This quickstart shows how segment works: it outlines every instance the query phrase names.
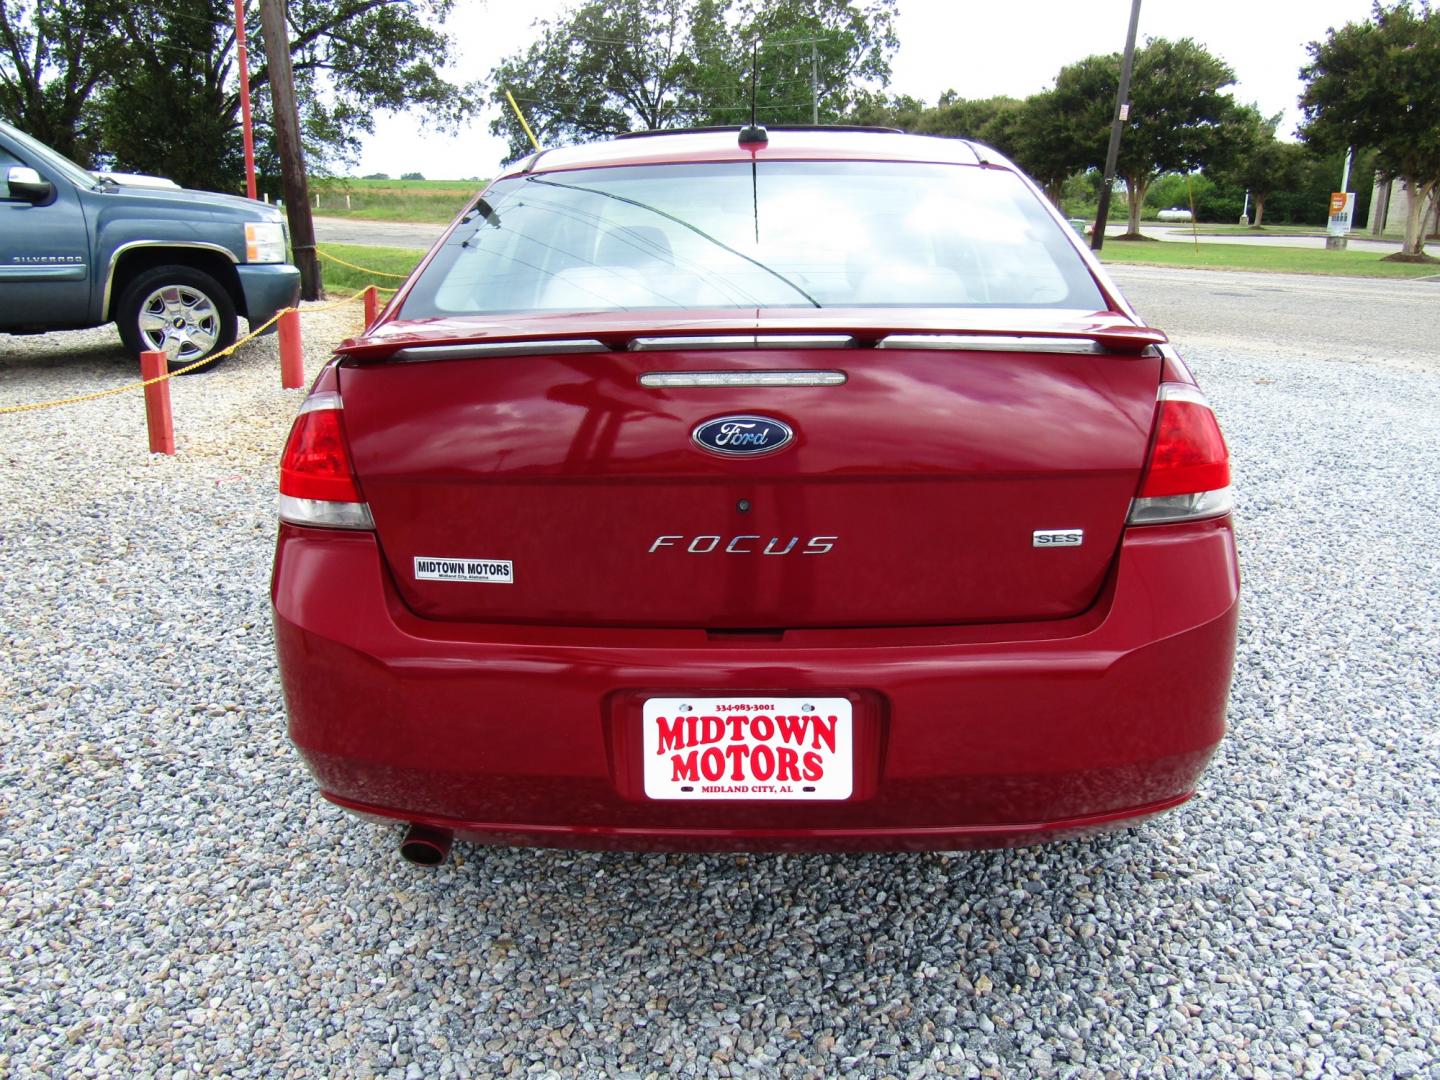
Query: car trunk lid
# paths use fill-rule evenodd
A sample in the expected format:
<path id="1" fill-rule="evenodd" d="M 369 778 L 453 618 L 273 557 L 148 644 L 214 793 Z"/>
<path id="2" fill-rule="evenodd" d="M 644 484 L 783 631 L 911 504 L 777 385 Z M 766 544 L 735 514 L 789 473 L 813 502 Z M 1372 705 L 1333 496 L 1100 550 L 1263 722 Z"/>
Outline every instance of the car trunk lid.
<path id="1" fill-rule="evenodd" d="M 393 323 L 345 348 L 340 381 L 354 465 L 399 594 L 414 612 L 432 619 L 735 630 L 940 624 L 1064 618 L 1093 603 L 1112 561 L 1146 456 L 1160 373 L 1159 334 L 1114 314 L 988 311 L 896 317 L 869 311 L 690 316 L 679 323 L 647 321 L 632 313 L 457 326 Z M 789 427 L 794 437 L 778 451 L 733 456 L 699 445 L 695 429 L 727 417 L 759 418 Z M 796 373 L 827 376 L 798 386 Z"/>

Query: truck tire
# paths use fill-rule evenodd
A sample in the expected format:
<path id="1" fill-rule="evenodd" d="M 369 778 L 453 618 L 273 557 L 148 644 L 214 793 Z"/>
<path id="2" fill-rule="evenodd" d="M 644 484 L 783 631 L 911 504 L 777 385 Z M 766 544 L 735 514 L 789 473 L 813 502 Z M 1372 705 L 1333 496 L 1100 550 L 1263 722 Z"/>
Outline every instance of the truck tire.
<path id="1" fill-rule="evenodd" d="M 234 304 L 227 290 L 209 274 L 188 266 L 167 265 L 143 271 L 121 291 L 113 312 L 124 346 L 137 357 L 146 350 L 166 351 L 170 371 L 179 370 L 228 347 L 237 337 L 237 320 Z M 195 372 L 212 370 L 214 365 L 199 366 Z"/>

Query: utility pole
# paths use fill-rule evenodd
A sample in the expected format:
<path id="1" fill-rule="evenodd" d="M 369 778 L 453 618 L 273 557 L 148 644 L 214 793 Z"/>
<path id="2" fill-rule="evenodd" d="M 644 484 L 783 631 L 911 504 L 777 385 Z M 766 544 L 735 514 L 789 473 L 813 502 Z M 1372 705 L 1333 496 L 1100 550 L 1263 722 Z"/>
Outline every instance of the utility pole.
<path id="1" fill-rule="evenodd" d="M 1134 54 L 1141 0 L 1132 0 L 1132 7 L 1116 102 L 1116 109 L 1108 146 L 1104 174 L 1104 181 L 1100 194 L 1096 220 L 1092 230 L 1091 243 L 1092 250 L 1099 252 L 1103 245 L 1113 187 L 1123 126 L 1129 115 L 1128 95 L 1133 67 Z"/>
<path id="2" fill-rule="evenodd" d="M 811 45 L 812 59 L 811 72 L 812 94 L 812 124 L 818 127 L 818 44 L 812 40 Z"/>
<path id="3" fill-rule="evenodd" d="M 301 274 L 301 297 L 307 300 L 319 300 L 321 293 L 321 276 L 317 258 L 303 153 L 301 143 L 287 28 L 285 0 L 260 0 L 261 24 L 267 58 L 273 108 L 273 121 L 280 161 L 285 201 L 295 262 Z"/>
<path id="4" fill-rule="evenodd" d="M 257 198 L 251 105 L 249 89 L 247 36 L 245 13 L 245 0 L 235 0 L 236 41 L 239 79 L 239 93 L 242 117 L 242 127 L 247 197 L 253 200 Z"/>

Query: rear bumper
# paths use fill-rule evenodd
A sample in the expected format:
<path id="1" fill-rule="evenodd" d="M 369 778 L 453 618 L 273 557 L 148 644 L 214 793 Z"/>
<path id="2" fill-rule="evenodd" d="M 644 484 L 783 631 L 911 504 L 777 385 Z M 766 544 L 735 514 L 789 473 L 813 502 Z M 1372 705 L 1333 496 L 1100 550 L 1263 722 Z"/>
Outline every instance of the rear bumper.
<path id="1" fill-rule="evenodd" d="M 1223 733 L 1238 610 L 1238 575 L 1230 521 L 1129 530 L 1102 598 L 1081 617 L 1051 622 L 967 627 L 789 632 L 779 641 L 713 641 L 702 631 L 593 630 L 444 623 L 418 619 L 399 602 L 373 536 L 281 526 L 273 585 L 276 638 L 293 739 L 328 799 L 356 812 L 447 827 L 474 841 L 562 846 L 674 849 L 935 849 L 1011 845 L 1111 828 L 1186 800 Z M 836 803 L 662 802 L 645 799 L 639 770 L 638 719 L 646 697 L 700 693 L 844 693 L 855 703 L 855 795 Z"/>
<path id="2" fill-rule="evenodd" d="M 717 852 L 722 851 L 834 851 L 838 852 L 955 850 L 1025 846 L 1094 835 L 1133 825 L 1188 801 L 1190 793 L 1144 806 L 1070 819 L 993 825 L 844 827 L 838 828 L 682 828 L 520 824 L 505 822 L 476 822 L 399 812 L 390 808 L 370 806 L 326 792 L 328 800 L 362 817 L 384 823 L 406 821 L 449 829 L 463 839 L 481 843 L 600 850 Z"/>
<path id="3" fill-rule="evenodd" d="M 245 306 L 242 313 L 252 328 L 265 323 L 280 310 L 297 304 L 300 290 L 300 272 L 296 267 L 286 264 L 241 264 L 237 268 Z"/>

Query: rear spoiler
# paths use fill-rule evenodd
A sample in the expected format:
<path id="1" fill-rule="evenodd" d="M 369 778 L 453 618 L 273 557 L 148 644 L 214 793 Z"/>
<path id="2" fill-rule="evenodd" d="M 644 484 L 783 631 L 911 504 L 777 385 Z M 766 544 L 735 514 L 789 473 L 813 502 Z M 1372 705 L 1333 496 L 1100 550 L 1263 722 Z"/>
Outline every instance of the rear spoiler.
<path id="1" fill-rule="evenodd" d="M 1078 334 L 910 334 L 890 334 L 876 342 L 876 348 L 895 349 L 902 348 L 989 352 L 1090 353 L 1115 353 L 1138 355 L 1153 347 L 1168 343 L 1168 337 L 1164 332 L 1151 328 L 1116 329 Z"/>
<path id="2" fill-rule="evenodd" d="M 441 335 L 420 333 L 353 339 L 342 343 L 335 352 L 341 359 L 355 362 L 410 361 L 625 351 L 685 351 L 723 349 L 776 349 L 785 350 L 852 348 L 919 349 L 976 352 L 1018 352 L 1139 355 L 1168 341 L 1167 335 L 1158 329 L 1119 324 L 1014 332 L 918 332 L 830 325 L 831 333 L 815 333 L 816 325 L 772 325 L 754 329 L 752 324 L 742 331 L 733 323 L 710 329 L 691 324 L 683 327 L 592 325 L 584 333 L 527 332 L 508 326 L 470 336 L 452 333 Z"/>

